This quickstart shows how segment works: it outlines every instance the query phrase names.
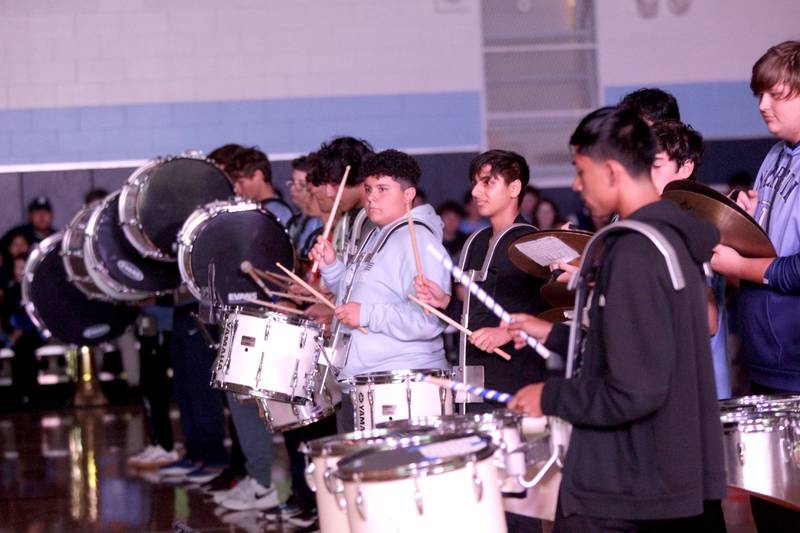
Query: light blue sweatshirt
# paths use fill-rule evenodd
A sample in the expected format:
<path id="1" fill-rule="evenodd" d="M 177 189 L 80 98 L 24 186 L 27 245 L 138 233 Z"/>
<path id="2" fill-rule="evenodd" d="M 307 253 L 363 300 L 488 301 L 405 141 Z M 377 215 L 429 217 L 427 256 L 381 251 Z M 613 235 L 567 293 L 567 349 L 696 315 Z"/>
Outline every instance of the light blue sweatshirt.
<path id="1" fill-rule="evenodd" d="M 366 335 L 356 330 L 351 331 L 352 338 L 347 363 L 339 378 L 345 378 L 367 373 L 405 369 L 448 368 L 441 335 L 446 325 L 433 315 L 426 316 L 420 306 L 409 300 L 407 296 L 414 293 L 414 280 L 416 267 L 408 225 L 395 229 L 383 247 L 367 263 L 346 265 L 339 259 L 330 265 L 321 268 L 322 279 L 337 297 L 337 304 L 341 305 L 355 271 L 357 276 L 348 302 L 361 303 L 360 322 L 370 332 Z M 450 293 L 450 277 L 448 271 L 430 254 L 424 250 L 431 243 L 446 255 L 442 243 L 442 222 L 431 206 L 426 204 L 411 210 L 414 220 L 426 224 L 430 231 L 418 223 L 414 226 L 425 276 L 440 286 L 445 292 Z M 373 232 L 362 249 L 366 252 L 376 252 L 375 247 L 390 224 Z"/>

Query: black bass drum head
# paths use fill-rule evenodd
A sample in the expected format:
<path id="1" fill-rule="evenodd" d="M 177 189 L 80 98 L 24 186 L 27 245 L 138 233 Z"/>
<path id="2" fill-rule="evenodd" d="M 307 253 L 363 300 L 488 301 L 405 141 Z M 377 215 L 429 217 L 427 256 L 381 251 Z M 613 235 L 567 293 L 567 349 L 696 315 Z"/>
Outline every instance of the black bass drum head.
<path id="1" fill-rule="evenodd" d="M 106 270 L 108 276 L 121 285 L 136 292 L 147 292 L 155 294 L 175 289 L 181 284 L 180 273 L 176 263 L 170 263 L 144 258 L 127 239 L 120 225 L 118 204 L 119 192 L 117 191 L 104 200 L 98 217 L 92 230 L 92 246 L 96 257 Z"/>
<path id="2" fill-rule="evenodd" d="M 62 234 L 58 233 L 44 240 L 31 255 L 26 266 L 23 284 L 23 301 L 30 317 L 39 328 L 48 330 L 52 336 L 66 343 L 85 345 L 95 345 L 118 337 L 130 325 L 134 322 L 139 313 L 138 308 L 114 304 L 97 300 L 91 300 L 68 281 L 64 265 L 59 253 Z"/>
<path id="3" fill-rule="evenodd" d="M 151 170 L 139 196 L 139 217 L 143 232 L 162 253 L 175 257 L 177 249 L 176 237 L 185 220 L 196 208 L 216 200 L 225 200 L 233 195 L 233 188 L 224 172 L 208 160 L 184 157 L 180 157 L 164 161 Z"/>
<path id="4" fill-rule="evenodd" d="M 208 287 L 209 265 L 213 265 L 215 290 L 221 305 L 253 305 L 246 302 L 250 299 L 266 299 L 265 295 L 248 275 L 242 272 L 241 263 L 248 260 L 255 268 L 284 275 L 276 266 L 277 261 L 290 270 L 294 268 L 295 252 L 287 232 L 272 214 L 260 208 L 241 211 L 220 211 L 203 225 L 192 242 L 190 261 L 194 282 L 201 290 Z M 280 289 L 265 281 L 270 290 Z"/>

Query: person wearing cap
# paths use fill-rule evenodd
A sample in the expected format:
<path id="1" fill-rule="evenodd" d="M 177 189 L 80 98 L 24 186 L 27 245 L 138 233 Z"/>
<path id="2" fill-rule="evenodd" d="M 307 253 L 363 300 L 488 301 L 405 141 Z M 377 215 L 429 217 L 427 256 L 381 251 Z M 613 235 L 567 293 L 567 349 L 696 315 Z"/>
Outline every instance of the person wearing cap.
<path id="1" fill-rule="evenodd" d="M 38 196 L 28 205 L 28 223 L 14 227 L 5 233 L 0 241 L 5 244 L 13 235 L 19 234 L 23 234 L 31 245 L 37 244 L 47 237 L 53 234 L 56 230 L 52 227 L 53 217 L 53 212 L 52 207 L 48 198 L 43 196 Z"/>

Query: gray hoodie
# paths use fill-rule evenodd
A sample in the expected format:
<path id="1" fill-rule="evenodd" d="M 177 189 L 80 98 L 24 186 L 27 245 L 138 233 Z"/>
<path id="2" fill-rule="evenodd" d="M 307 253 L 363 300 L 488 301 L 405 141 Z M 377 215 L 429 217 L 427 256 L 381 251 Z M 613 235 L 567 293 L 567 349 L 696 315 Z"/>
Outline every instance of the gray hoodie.
<path id="1" fill-rule="evenodd" d="M 370 331 L 366 335 L 356 330 L 351 331 L 352 339 L 347 363 L 340 376 L 345 378 L 367 373 L 405 369 L 448 368 L 441 335 L 445 325 L 433 315 L 426 316 L 421 308 L 406 297 L 412 294 L 416 269 L 408 225 L 402 226 L 394 231 L 379 251 L 374 250 L 383 235 L 393 224 L 374 230 L 363 246 L 363 252 L 376 252 L 369 262 L 359 265 L 357 260 L 346 266 L 338 257 L 336 262 L 321 268 L 322 279 L 337 297 L 337 304 L 341 305 L 355 271 L 357 276 L 348 302 L 361 303 L 360 323 Z M 418 246 L 425 276 L 442 287 L 445 292 L 450 293 L 450 277 L 448 271 L 432 256 L 425 252 L 427 245 L 432 244 L 446 254 L 442 244 L 442 221 L 431 206 L 426 204 L 412 209 Z M 424 223 L 430 230 L 418 223 Z"/>

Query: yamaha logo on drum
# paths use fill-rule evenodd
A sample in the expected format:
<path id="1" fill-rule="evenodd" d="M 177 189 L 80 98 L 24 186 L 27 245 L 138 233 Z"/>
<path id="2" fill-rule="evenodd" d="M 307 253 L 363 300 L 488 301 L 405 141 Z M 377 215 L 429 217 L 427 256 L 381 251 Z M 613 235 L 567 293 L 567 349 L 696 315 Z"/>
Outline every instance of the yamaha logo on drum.
<path id="1" fill-rule="evenodd" d="M 357 412 L 358 420 L 358 429 L 362 430 L 366 429 L 365 410 L 364 394 L 360 392 L 358 394 L 358 408 Z"/>
<path id="2" fill-rule="evenodd" d="M 233 292 L 228 294 L 228 303 L 232 304 L 237 303 L 249 302 L 251 300 L 257 299 L 257 292 Z"/>
<path id="3" fill-rule="evenodd" d="M 94 339 L 99 338 L 109 333 L 111 329 L 111 325 L 104 323 L 100 324 L 96 324 L 88 327 L 83 330 L 82 336 L 87 339 Z"/>
<path id="4" fill-rule="evenodd" d="M 126 260 L 121 259 L 116 262 L 116 265 L 121 272 L 126 276 L 131 279 L 137 281 L 143 281 L 144 275 L 142 271 L 134 265 Z"/>

